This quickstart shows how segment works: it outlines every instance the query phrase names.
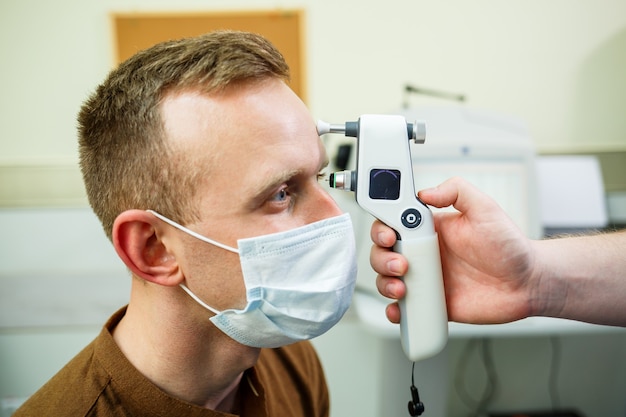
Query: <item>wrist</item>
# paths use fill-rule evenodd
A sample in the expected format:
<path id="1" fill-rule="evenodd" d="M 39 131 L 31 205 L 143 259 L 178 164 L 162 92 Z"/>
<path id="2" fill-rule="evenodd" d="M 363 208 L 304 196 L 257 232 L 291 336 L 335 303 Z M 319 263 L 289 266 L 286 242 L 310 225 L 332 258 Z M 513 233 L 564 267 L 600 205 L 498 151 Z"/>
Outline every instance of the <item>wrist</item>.
<path id="1" fill-rule="evenodd" d="M 557 240 L 540 240 L 531 242 L 534 259 L 528 286 L 529 290 L 528 294 L 529 316 L 561 317 L 567 297 L 567 281 L 562 279 L 563 275 L 559 272 L 560 256 L 559 249 Z"/>

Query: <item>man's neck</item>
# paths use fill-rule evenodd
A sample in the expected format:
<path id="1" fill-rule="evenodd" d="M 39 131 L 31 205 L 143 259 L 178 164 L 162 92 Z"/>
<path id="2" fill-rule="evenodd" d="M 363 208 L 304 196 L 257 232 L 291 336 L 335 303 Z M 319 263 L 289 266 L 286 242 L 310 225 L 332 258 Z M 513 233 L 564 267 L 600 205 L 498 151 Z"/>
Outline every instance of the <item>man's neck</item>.
<path id="1" fill-rule="evenodd" d="M 256 363 L 260 350 L 241 345 L 228 337 L 206 320 L 206 324 L 195 326 L 190 315 L 164 314 L 162 308 L 159 312 L 130 304 L 123 318 L 113 332 L 114 339 L 128 360 L 150 381 L 173 397 L 210 409 L 228 412 L 235 412 L 237 393 L 244 371 Z"/>

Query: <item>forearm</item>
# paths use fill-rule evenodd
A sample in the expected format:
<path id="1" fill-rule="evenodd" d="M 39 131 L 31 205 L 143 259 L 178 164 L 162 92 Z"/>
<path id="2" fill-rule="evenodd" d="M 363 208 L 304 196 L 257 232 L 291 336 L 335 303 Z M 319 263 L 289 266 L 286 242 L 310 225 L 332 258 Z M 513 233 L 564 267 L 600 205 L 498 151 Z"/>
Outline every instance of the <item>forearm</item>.
<path id="1" fill-rule="evenodd" d="M 533 289 L 530 296 L 531 310 L 533 315 L 565 318 L 600 324 L 626 326 L 626 232 L 553 239 L 534 242 L 535 252 L 535 269 Z"/>

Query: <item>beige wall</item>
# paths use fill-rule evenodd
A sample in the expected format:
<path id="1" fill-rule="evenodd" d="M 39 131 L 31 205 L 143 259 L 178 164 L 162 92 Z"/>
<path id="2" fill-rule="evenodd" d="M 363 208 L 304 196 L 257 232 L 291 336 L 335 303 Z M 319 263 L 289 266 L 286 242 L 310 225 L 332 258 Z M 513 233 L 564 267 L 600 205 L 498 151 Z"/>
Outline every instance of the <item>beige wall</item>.
<path id="1" fill-rule="evenodd" d="M 354 118 L 363 113 L 390 112 L 402 105 L 404 83 L 467 94 L 467 106 L 513 114 L 527 122 L 539 152 L 595 152 L 610 156 L 610 188 L 626 190 L 626 29 L 626 3 L 622 0 L 453 0 L 434 2 L 422 0 L 389 0 L 376 7 L 363 7 L 363 2 L 327 0 L 274 1 L 256 0 L 177 0 L 113 0 L 94 2 L 78 0 L 39 1 L 33 0 L 3 0 L 0 4 L 0 48 L 2 59 L 0 86 L 0 205 L 47 204 L 81 204 L 84 200 L 76 165 L 75 116 L 82 101 L 110 69 L 112 58 L 110 11 L 228 10 L 270 8 L 304 8 L 309 105 L 315 118 L 337 121 Z M 415 97 L 410 102 L 415 105 L 442 104 L 438 100 Z"/>

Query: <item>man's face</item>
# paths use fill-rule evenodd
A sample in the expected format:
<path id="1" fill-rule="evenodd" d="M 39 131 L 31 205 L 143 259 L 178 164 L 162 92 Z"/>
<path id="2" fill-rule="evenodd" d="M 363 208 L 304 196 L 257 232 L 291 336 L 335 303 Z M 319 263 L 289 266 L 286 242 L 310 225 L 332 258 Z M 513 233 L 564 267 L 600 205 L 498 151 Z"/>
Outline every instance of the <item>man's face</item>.
<path id="1" fill-rule="evenodd" d="M 175 152 L 180 152 L 182 164 L 188 164 L 190 170 L 209 167 L 207 177 L 202 179 L 196 201 L 201 221 L 186 226 L 203 235 L 236 248 L 238 239 L 287 230 L 340 214 L 341 210 L 318 182 L 318 174 L 326 166 L 327 157 L 311 116 L 302 102 L 281 80 L 269 80 L 264 82 L 231 88 L 224 93 L 209 96 L 191 92 L 178 93 L 166 97 L 162 105 L 162 113 L 167 137 Z M 199 295 L 216 308 L 244 307 L 245 303 L 245 292 L 237 255 L 191 238 L 184 240 L 186 267 L 185 275 L 191 286 L 206 287 Z"/>

